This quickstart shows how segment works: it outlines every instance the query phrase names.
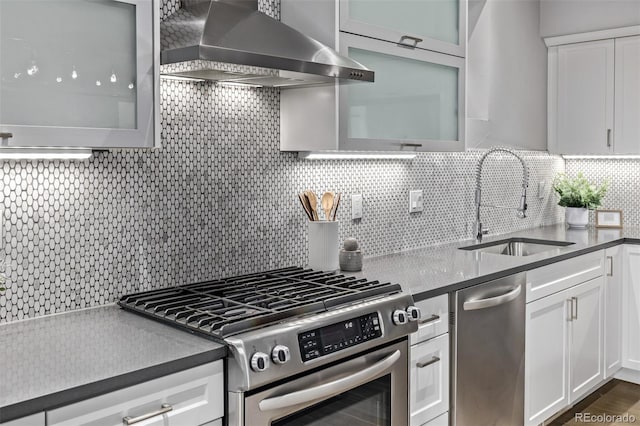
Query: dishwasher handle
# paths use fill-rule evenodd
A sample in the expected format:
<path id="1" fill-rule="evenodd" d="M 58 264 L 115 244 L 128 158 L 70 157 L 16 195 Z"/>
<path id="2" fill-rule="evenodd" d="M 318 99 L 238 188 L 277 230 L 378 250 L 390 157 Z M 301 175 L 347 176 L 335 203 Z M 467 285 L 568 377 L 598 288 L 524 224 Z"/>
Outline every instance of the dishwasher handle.
<path id="1" fill-rule="evenodd" d="M 463 309 L 467 311 L 472 310 L 476 310 L 488 308 L 497 306 L 514 300 L 520 295 L 521 291 L 521 285 L 518 285 L 517 287 L 504 294 L 497 296 L 484 299 L 473 300 L 465 301 L 463 305 Z"/>

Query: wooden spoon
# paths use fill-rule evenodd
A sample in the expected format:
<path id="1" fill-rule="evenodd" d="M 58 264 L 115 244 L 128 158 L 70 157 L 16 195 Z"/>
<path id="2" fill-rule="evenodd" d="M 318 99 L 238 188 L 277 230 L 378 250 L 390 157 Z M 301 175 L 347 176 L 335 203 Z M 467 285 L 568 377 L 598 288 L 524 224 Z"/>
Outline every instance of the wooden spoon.
<path id="1" fill-rule="evenodd" d="M 334 203 L 335 192 L 328 191 L 323 194 L 321 200 L 321 205 L 323 210 L 325 214 L 325 220 L 330 221 L 331 219 L 331 213 Z"/>
<path id="2" fill-rule="evenodd" d="M 318 214 L 317 213 L 317 209 L 318 203 L 316 195 L 312 191 L 308 190 L 304 191 L 304 192 L 310 207 L 312 214 L 312 216 L 315 221 L 319 220 Z"/>
<path id="3" fill-rule="evenodd" d="M 336 219 L 337 211 L 340 201 L 341 197 L 341 193 L 337 193 L 335 197 L 334 198 L 333 204 L 330 215 L 331 219 L 329 220 L 335 221 Z"/>
<path id="4" fill-rule="evenodd" d="M 298 197 L 309 220 L 313 222 L 313 217 L 310 208 L 307 204 L 307 201 L 305 196 L 303 192 L 298 193 Z"/>

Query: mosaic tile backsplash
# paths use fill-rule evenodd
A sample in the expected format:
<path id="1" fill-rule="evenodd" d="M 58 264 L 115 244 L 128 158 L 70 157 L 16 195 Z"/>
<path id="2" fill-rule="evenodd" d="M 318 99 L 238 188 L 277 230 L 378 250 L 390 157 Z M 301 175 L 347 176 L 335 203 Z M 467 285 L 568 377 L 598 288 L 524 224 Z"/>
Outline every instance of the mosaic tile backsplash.
<path id="1" fill-rule="evenodd" d="M 566 173 L 573 177 L 581 171 L 593 184 L 599 184 L 607 180 L 609 184 L 609 190 L 603 201 L 602 209 L 614 209 L 623 211 L 623 226 L 640 226 L 640 211 L 638 207 L 640 183 L 640 162 L 636 159 L 608 159 L 574 159 L 566 160 Z M 590 211 L 590 222 L 595 223 L 594 213 Z"/>
<path id="2" fill-rule="evenodd" d="M 443 242 L 471 238 L 474 215 L 473 199 L 475 166 L 482 152 L 421 154 L 414 160 L 302 161 L 293 153 L 279 153 L 279 92 L 275 89 L 222 88 L 212 84 L 161 81 L 162 149 L 99 153 L 86 162 L 6 162 L 0 165 L 2 185 L 2 231 L 7 291 L 0 295 L 0 323 L 113 302 L 124 293 L 291 265 L 304 265 L 307 257 L 307 221 L 295 193 L 308 188 L 320 193 L 328 189 L 344 193 L 338 214 L 341 239 L 352 236 L 358 239 L 367 257 Z M 537 198 L 537 181 L 550 182 L 556 173 L 564 170 L 564 160 L 544 153 L 522 152 L 531 172 L 528 219 L 517 219 L 514 211 L 483 209 L 484 224 L 495 234 L 562 221 L 562 213 L 549 190 Z M 521 176 L 520 164 L 512 158 L 497 154 L 485 163 L 484 202 L 517 206 Z M 408 215 L 408 191 L 414 189 L 424 189 L 425 212 Z M 364 194 L 364 218 L 359 221 L 350 221 L 350 194 Z M 261 8 L 278 17 L 277 3 L 261 4 Z M 176 3 L 164 2 L 164 14 L 174 12 Z"/>

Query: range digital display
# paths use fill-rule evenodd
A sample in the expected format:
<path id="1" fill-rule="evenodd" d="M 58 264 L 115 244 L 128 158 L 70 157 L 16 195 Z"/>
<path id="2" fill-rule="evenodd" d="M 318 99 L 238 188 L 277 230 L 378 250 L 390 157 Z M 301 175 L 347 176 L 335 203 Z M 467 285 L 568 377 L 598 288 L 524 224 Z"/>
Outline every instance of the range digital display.
<path id="1" fill-rule="evenodd" d="M 360 317 L 337 323 L 321 328 L 305 332 L 298 335 L 300 349 L 303 362 L 311 360 L 364 342 L 382 336 L 381 328 L 379 318 L 377 313 L 372 313 Z"/>

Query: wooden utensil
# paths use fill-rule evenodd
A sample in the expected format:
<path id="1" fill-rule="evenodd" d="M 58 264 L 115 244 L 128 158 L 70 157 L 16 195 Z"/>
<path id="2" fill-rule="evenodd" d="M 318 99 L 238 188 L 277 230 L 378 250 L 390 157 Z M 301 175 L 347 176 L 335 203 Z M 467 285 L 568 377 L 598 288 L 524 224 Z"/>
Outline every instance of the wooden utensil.
<path id="1" fill-rule="evenodd" d="M 340 201 L 341 197 L 341 193 L 337 193 L 335 197 L 334 196 L 333 204 L 330 215 L 331 219 L 329 220 L 335 221 L 336 219 L 337 211 Z"/>
<path id="2" fill-rule="evenodd" d="M 310 208 L 307 204 L 306 202 L 306 198 L 303 192 L 302 192 L 298 194 L 298 197 L 309 220 L 313 222 L 313 217 Z"/>
<path id="3" fill-rule="evenodd" d="M 309 190 L 305 190 L 307 191 L 304 191 L 306 197 L 309 204 L 310 209 L 312 213 L 313 220 L 317 221 L 319 219 L 317 211 L 318 202 L 315 193 Z"/>
<path id="4" fill-rule="evenodd" d="M 334 205 L 334 201 L 335 193 L 331 191 L 330 191 L 323 193 L 321 200 L 321 205 L 323 210 L 325 214 L 325 220 L 330 221 L 331 219 L 331 213 Z"/>

